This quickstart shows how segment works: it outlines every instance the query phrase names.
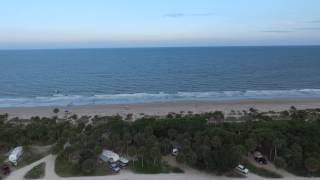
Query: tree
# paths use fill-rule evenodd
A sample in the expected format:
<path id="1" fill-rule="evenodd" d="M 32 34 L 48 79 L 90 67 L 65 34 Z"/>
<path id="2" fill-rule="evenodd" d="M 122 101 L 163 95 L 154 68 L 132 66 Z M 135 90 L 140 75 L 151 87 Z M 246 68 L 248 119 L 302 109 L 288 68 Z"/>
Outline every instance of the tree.
<path id="1" fill-rule="evenodd" d="M 139 148 L 138 151 L 138 156 L 141 161 L 142 168 L 144 168 L 144 158 L 146 154 L 146 148 L 143 146 Z"/>
<path id="2" fill-rule="evenodd" d="M 54 108 L 53 111 L 54 114 L 58 114 L 60 110 L 58 108 Z"/>
<path id="3" fill-rule="evenodd" d="M 223 123 L 224 119 L 224 113 L 221 111 L 214 111 L 216 112 L 212 113 L 210 118 L 208 119 L 209 123 L 216 124 L 218 124 Z"/>
<path id="4" fill-rule="evenodd" d="M 188 164 L 192 166 L 196 164 L 197 159 L 197 155 L 191 148 L 187 148 L 187 150 L 185 152 L 185 159 L 187 163 Z"/>
<path id="5" fill-rule="evenodd" d="M 174 140 L 176 137 L 178 133 L 175 129 L 169 129 L 168 132 L 168 137 L 172 140 Z"/>
<path id="6" fill-rule="evenodd" d="M 249 152 L 253 152 L 256 148 L 257 144 L 255 139 L 253 138 L 249 138 L 245 140 L 245 145 L 247 149 Z"/>
<path id="7" fill-rule="evenodd" d="M 97 155 L 101 154 L 103 150 L 101 146 L 100 145 L 96 145 L 94 149 L 94 154 Z"/>
<path id="8" fill-rule="evenodd" d="M 131 145 L 128 149 L 128 156 L 132 158 L 133 164 L 134 164 L 137 157 L 137 151 L 136 147 L 132 146 Z"/>
<path id="9" fill-rule="evenodd" d="M 137 133 L 136 136 L 135 134 L 133 139 L 137 146 L 139 146 L 143 145 L 145 140 L 142 134 L 143 133 Z"/>
<path id="10" fill-rule="evenodd" d="M 319 165 L 319 160 L 313 157 L 310 157 L 306 159 L 304 164 L 305 164 L 306 169 L 311 173 L 313 173 L 319 170 L 320 164 Z"/>
<path id="11" fill-rule="evenodd" d="M 155 165 L 160 164 L 161 160 L 161 154 L 160 150 L 157 146 L 153 146 L 150 150 L 150 154 L 153 160 L 153 165 Z"/>
<path id="12" fill-rule="evenodd" d="M 274 162 L 274 164 L 275 164 L 277 168 L 282 168 L 283 169 L 287 167 L 287 163 L 285 159 L 281 157 L 277 157 Z"/>
<path id="13" fill-rule="evenodd" d="M 182 152 L 180 152 L 176 158 L 177 162 L 181 163 L 185 163 L 186 161 L 186 157 L 184 153 Z"/>
<path id="14" fill-rule="evenodd" d="M 215 136 L 211 138 L 210 141 L 211 145 L 213 148 L 217 148 L 221 147 L 222 143 L 221 138 L 217 136 Z"/>
<path id="15" fill-rule="evenodd" d="M 162 139 L 160 143 L 161 149 L 162 154 L 166 155 L 171 153 L 171 143 L 169 139 L 167 138 L 163 139 Z"/>
<path id="16" fill-rule="evenodd" d="M 303 151 L 302 147 L 298 144 L 293 144 L 290 148 L 289 155 L 288 153 L 289 158 L 288 160 L 289 164 L 292 168 L 297 169 L 301 168 L 301 167 L 303 164 Z"/>
<path id="17" fill-rule="evenodd" d="M 0 125 L 1 125 L 6 121 L 8 120 L 9 114 L 7 113 L 3 114 L 0 114 Z"/>
<path id="18" fill-rule="evenodd" d="M 148 136 L 152 136 L 154 131 L 152 127 L 153 126 L 147 126 L 144 130 L 145 135 Z"/>
<path id="19" fill-rule="evenodd" d="M 286 142 L 284 138 L 277 138 L 273 139 L 273 143 L 272 141 L 274 148 L 274 159 L 272 160 L 276 160 L 278 155 L 278 149 L 279 149 L 287 144 L 286 143 Z"/>
<path id="20" fill-rule="evenodd" d="M 96 161 L 93 159 L 87 159 L 83 161 L 81 165 L 81 170 L 84 174 L 88 175 L 93 174 L 96 170 Z"/>
<path id="21" fill-rule="evenodd" d="M 123 140 L 125 143 L 125 148 L 127 157 L 128 155 L 128 151 L 129 143 L 130 145 L 132 141 L 132 137 L 130 133 L 128 132 L 126 132 L 123 136 Z"/>

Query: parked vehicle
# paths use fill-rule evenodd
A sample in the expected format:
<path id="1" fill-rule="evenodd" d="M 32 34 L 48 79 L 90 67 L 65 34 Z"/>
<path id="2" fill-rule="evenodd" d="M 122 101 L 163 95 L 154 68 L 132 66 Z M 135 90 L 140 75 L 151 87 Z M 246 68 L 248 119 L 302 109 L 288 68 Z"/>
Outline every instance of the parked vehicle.
<path id="1" fill-rule="evenodd" d="M 246 176 L 248 175 L 249 171 L 247 168 L 244 168 L 246 167 L 240 164 L 235 168 L 236 171 Z"/>
<path id="2" fill-rule="evenodd" d="M 179 149 L 177 148 L 173 148 L 171 154 L 173 156 L 178 156 L 179 152 Z"/>
<path id="3" fill-rule="evenodd" d="M 118 163 L 111 163 L 110 162 L 109 167 L 113 172 L 118 173 L 120 172 L 121 168 L 120 168 Z"/>
<path id="4" fill-rule="evenodd" d="M 15 166 L 17 166 L 18 162 L 21 158 L 24 152 L 23 147 L 21 146 L 14 148 L 11 152 L 8 159 L 9 159 L 9 163 L 10 162 Z"/>
<path id="5" fill-rule="evenodd" d="M 266 159 L 262 154 L 261 152 L 257 151 L 254 153 L 254 157 L 255 161 L 259 163 L 260 164 L 267 164 L 267 160 Z"/>
<path id="6" fill-rule="evenodd" d="M 119 166 L 122 168 L 124 168 L 128 166 L 129 162 L 129 160 L 123 157 L 120 157 L 119 162 Z"/>
<path id="7" fill-rule="evenodd" d="M 126 158 L 121 156 L 121 157 L 116 153 L 110 150 L 103 150 L 103 151 L 99 157 L 101 160 L 107 163 L 109 167 L 112 171 L 117 173 L 120 172 L 121 168 L 124 168 L 128 166 L 129 162 L 130 161 Z"/>

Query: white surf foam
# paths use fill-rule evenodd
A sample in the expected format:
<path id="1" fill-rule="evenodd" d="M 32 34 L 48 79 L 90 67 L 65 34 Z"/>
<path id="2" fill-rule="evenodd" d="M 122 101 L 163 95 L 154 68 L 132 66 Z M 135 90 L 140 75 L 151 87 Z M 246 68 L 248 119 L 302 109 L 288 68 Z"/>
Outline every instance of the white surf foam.
<path id="1" fill-rule="evenodd" d="M 25 107 L 48 106 L 57 106 L 80 105 L 103 104 L 125 104 L 136 103 L 159 102 L 177 101 L 188 100 L 229 100 L 252 99 L 282 98 L 313 97 L 320 97 L 320 89 L 304 89 L 296 90 L 258 90 L 236 91 L 223 91 L 201 92 L 180 92 L 171 94 L 162 92 L 158 93 L 145 93 L 123 94 L 102 94 L 90 96 L 76 95 L 57 95 L 45 97 L 37 97 L 29 98 L 25 97 L 21 98 L 0 98 L 0 107 Z"/>

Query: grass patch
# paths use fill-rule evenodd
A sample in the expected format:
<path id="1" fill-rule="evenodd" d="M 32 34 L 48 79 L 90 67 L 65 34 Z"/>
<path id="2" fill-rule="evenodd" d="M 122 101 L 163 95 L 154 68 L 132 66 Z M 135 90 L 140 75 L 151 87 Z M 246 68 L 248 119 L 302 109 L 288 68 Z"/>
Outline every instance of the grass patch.
<path id="1" fill-rule="evenodd" d="M 231 171 L 230 171 L 224 174 L 223 175 L 227 177 L 234 178 L 246 178 L 246 176 L 239 173 L 233 170 Z"/>
<path id="2" fill-rule="evenodd" d="M 142 165 L 142 161 L 136 161 L 133 163 L 132 161 L 129 165 L 129 168 L 134 172 L 140 174 L 156 174 L 165 173 L 169 173 L 169 169 L 165 166 L 163 165 L 147 165 L 145 163 L 143 167 Z"/>
<path id="3" fill-rule="evenodd" d="M 148 165 L 144 164 L 143 168 L 142 166 L 142 162 L 140 161 L 136 161 L 135 163 L 131 162 L 130 161 L 129 168 L 134 172 L 140 174 L 155 174 L 172 173 L 184 173 L 184 172 L 181 168 L 177 167 L 173 167 L 166 163 L 163 163 L 159 165 Z"/>
<path id="4" fill-rule="evenodd" d="M 249 171 L 262 177 L 269 178 L 282 178 L 284 177 L 279 174 L 268 170 L 267 170 L 263 168 L 257 167 L 248 162 L 244 162 L 245 166 L 249 169 Z"/>
<path id="5" fill-rule="evenodd" d="M 172 167 L 171 170 L 172 173 L 184 173 L 184 170 L 180 169 L 182 168 L 176 167 Z"/>
<path id="6" fill-rule="evenodd" d="M 320 171 L 314 172 L 315 173 L 310 173 L 306 170 L 302 168 L 298 169 L 291 169 L 287 168 L 286 170 L 291 173 L 299 177 L 320 177 Z"/>
<path id="7" fill-rule="evenodd" d="M 58 157 L 55 162 L 55 171 L 58 176 L 63 177 L 70 177 L 89 176 L 103 176 L 110 175 L 114 174 L 110 168 L 108 168 L 106 163 L 98 163 L 96 169 L 94 173 L 89 175 L 87 174 L 82 173 L 78 165 L 69 161 L 66 160 L 66 159 L 59 157 Z"/>
<path id="8" fill-rule="evenodd" d="M 0 164 L 4 162 L 6 160 L 6 156 L 2 154 L 0 154 Z"/>
<path id="9" fill-rule="evenodd" d="M 41 159 L 47 155 L 48 154 L 41 154 L 35 153 L 31 151 L 30 150 L 29 148 L 25 148 L 24 151 L 24 152 L 20 160 L 19 162 L 18 160 L 18 164 L 17 168 L 21 168 L 32 163 L 37 161 Z"/>
<path id="10" fill-rule="evenodd" d="M 62 177 L 71 177 L 73 176 L 78 173 L 75 170 L 73 163 L 70 162 L 65 160 L 64 158 L 58 157 L 57 156 L 55 163 L 55 171 L 57 174 L 58 175 Z"/>
<path id="11" fill-rule="evenodd" d="M 28 172 L 25 174 L 24 178 L 29 179 L 40 179 L 44 177 L 45 175 L 45 166 L 46 166 L 45 162 L 42 163 L 34 167 Z"/>

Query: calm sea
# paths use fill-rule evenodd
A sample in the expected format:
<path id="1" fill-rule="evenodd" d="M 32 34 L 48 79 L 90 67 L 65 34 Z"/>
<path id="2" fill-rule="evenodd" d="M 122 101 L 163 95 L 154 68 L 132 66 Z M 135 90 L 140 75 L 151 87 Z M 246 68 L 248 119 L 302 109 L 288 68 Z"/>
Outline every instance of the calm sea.
<path id="1" fill-rule="evenodd" d="M 89 49 L 67 50 L 0 50 L 0 107 L 35 106 L 69 105 L 106 104 L 189 100 L 211 100 L 234 99 L 310 97 L 320 97 L 320 46 L 307 47 L 223 47 L 201 48 L 154 48 L 120 49 Z"/>

